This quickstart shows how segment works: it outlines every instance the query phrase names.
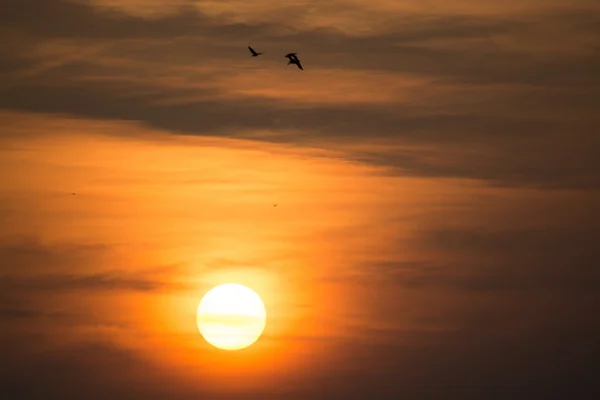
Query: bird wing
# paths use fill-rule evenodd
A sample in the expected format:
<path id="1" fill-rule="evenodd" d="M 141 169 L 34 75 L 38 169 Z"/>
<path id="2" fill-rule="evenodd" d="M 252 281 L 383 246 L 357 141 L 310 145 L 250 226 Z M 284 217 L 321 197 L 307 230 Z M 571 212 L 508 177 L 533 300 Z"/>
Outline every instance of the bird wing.
<path id="1" fill-rule="evenodd" d="M 248 46 L 248 47 L 250 51 L 253 55 L 257 55 L 257 53 L 252 47 Z"/>
<path id="2" fill-rule="evenodd" d="M 289 60 L 296 59 L 297 59 L 296 54 L 298 53 L 289 53 L 284 57 L 291 59 Z"/>
<path id="3" fill-rule="evenodd" d="M 296 59 L 296 62 L 295 62 L 299 69 L 303 70 L 303 68 L 299 60 Z"/>

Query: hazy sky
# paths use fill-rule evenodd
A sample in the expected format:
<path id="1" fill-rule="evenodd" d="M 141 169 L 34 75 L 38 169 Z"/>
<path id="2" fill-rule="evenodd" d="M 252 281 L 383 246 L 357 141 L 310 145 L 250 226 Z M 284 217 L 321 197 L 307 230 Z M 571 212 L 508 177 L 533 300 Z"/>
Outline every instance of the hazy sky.
<path id="1" fill-rule="evenodd" d="M 0 396 L 7 399 L 172 400 L 203 399 L 512 399 L 593 398 L 600 390 L 596 375 L 600 362 L 600 4 L 595 0 L 380 0 L 281 1 L 263 0 L 4 0 L 0 14 Z M 213 285 L 234 281 L 254 288 L 265 302 L 269 317 L 263 338 L 244 352 L 228 353 L 211 348 L 197 332 L 195 312 L 202 295 Z M 297 52 L 305 71 L 286 65 L 287 52 Z M 267 54 L 251 58 L 247 45 Z"/>

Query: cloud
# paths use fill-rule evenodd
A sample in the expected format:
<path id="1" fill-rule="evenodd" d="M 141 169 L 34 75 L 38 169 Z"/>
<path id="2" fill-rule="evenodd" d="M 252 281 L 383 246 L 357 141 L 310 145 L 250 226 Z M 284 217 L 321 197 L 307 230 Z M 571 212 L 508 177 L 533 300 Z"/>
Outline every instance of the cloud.
<path id="1" fill-rule="evenodd" d="M 343 356 L 343 361 L 333 369 L 324 368 L 323 363 L 315 363 L 314 371 L 298 370 L 287 386 L 252 389 L 240 394 L 216 392 L 208 388 L 201 372 L 196 370 L 194 386 L 180 379 L 164 367 L 151 363 L 143 353 L 107 342 L 92 342 L 55 346 L 30 336 L 12 344 L 12 348 L 1 347 L 5 356 L 0 375 L 0 390 L 11 397 L 33 399 L 73 395 L 98 400 L 113 398 L 168 399 L 200 398 L 225 399 L 256 399 L 270 395 L 292 400 L 304 398 L 325 399 L 359 398 L 374 394 L 383 399 L 393 399 L 402 396 L 417 398 L 441 398 L 445 396 L 480 396 L 493 399 L 502 399 L 508 396 L 520 398 L 547 398 L 551 395 L 590 394 L 597 390 L 593 372 L 594 353 L 590 351 L 595 338 L 590 331 L 579 336 L 578 340 L 564 340 L 568 330 L 532 331 L 520 341 L 510 337 L 487 339 L 474 333 L 458 335 L 444 332 L 442 341 L 440 336 L 429 337 L 418 345 L 355 340 L 334 346 Z M 458 359 L 467 366 L 467 368 L 457 368 Z M 35 376 L 37 384 L 31 385 L 31 376 Z"/>
<path id="2" fill-rule="evenodd" d="M 0 257 L 5 263 L 2 271 L 4 275 L 1 286 L 4 292 L 33 291 L 37 293 L 41 291 L 106 290 L 151 292 L 161 290 L 176 290 L 188 287 L 183 284 L 165 281 L 164 274 L 173 272 L 176 268 L 171 265 L 165 267 L 151 268 L 133 273 L 114 271 L 93 272 L 95 268 L 99 267 L 99 261 L 111 248 L 106 245 L 84 245 L 44 244 L 34 238 L 20 241 L 15 240 L 0 247 Z M 76 265 L 87 264 L 87 269 L 77 273 L 71 272 L 77 270 Z"/>
<path id="3" fill-rule="evenodd" d="M 36 290 L 34 291 L 47 290 L 56 291 L 71 290 L 96 291 L 101 290 L 134 291 L 151 292 L 168 289 L 181 289 L 188 286 L 181 284 L 171 284 L 150 279 L 131 277 L 119 272 L 83 275 L 53 275 L 39 276 L 35 278 L 5 278 L 4 281 L 10 288 L 24 290 Z"/>
<path id="4" fill-rule="evenodd" d="M 70 270 L 83 260 L 91 261 L 109 250 L 110 247 L 104 244 L 89 244 L 73 245 L 55 244 L 57 245 L 46 244 L 34 237 L 27 238 L 16 238 L 6 239 L 0 246 L 0 258 L 4 261 L 1 270 L 3 274 L 21 273 L 28 274 L 38 274 L 44 271 L 59 271 Z M 93 267 L 92 262 L 89 267 Z"/>
<path id="5" fill-rule="evenodd" d="M 540 187 L 573 188 L 598 188 L 600 178 L 595 167 L 597 161 L 592 149 L 596 147 L 597 137 L 593 135 L 594 122 L 575 122 L 528 118 L 511 120 L 503 116 L 435 115 L 412 116 L 405 112 L 394 113 L 386 107 L 329 105 L 316 108 L 293 108 L 275 100 L 257 99 L 252 101 L 225 99 L 216 102 L 210 100 L 211 90 L 194 92 L 194 96 L 201 98 L 190 104 L 156 104 L 162 95 L 138 95 L 125 98 L 118 94 L 116 85 L 76 85 L 62 86 L 38 86 L 7 88 L 0 92 L 0 105 L 40 112 L 68 113 L 95 118 L 139 120 L 168 131 L 197 135 L 215 135 L 307 145 L 328 148 L 343 140 L 342 147 L 351 159 L 397 169 L 399 175 L 430 177 L 459 177 L 484 180 L 501 185 L 532 185 Z M 376 149 L 360 148 L 360 144 L 366 144 L 366 135 L 372 140 L 384 142 Z M 563 145 L 566 131 L 578 139 Z M 279 132 L 278 135 L 256 135 L 256 131 Z M 348 149 L 348 140 L 355 143 L 356 150 Z M 185 96 L 184 90 L 175 96 Z M 443 143 L 444 149 L 437 147 Z"/>
<path id="6" fill-rule="evenodd" d="M 333 397 L 348 393 L 360 398 L 373 393 L 379 393 L 378 398 L 392 399 L 399 395 L 413 398 L 472 397 L 483 397 L 493 399 L 502 399 L 510 396 L 520 398 L 546 398 L 550 395 L 579 393 L 584 394 L 586 390 L 595 390 L 591 374 L 586 371 L 593 361 L 591 355 L 577 359 L 575 355 L 587 348 L 589 337 L 582 343 L 570 343 L 559 351 L 558 336 L 551 334 L 541 342 L 533 345 L 504 340 L 490 341 L 464 335 L 462 341 L 449 340 L 453 345 L 421 346 L 418 350 L 379 344 L 357 344 L 346 361 L 346 367 L 321 378 L 319 398 Z M 457 359 L 465 360 L 470 367 L 468 371 L 455 368 Z M 359 368 L 362 372 L 360 380 L 351 379 Z M 587 372 L 575 373 L 568 365 L 575 366 Z M 311 386 L 302 391 L 306 394 L 310 393 Z"/>
<path id="7" fill-rule="evenodd" d="M 436 257 L 407 260 L 400 254 L 390 255 L 384 260 L 371 259 L 354 265 L 350 270 L 350 275 L 338 275 L 337 280 L 369 281 L 375 284 L 392 284 L 411 290 L 449 289 L 461 292 L 480 292 L 485 293 L 518 292 L 552 296 L 570 296 L 578 293 L 585 296 L 600 290 L 600 273 L 595 267 L 600 261 L 600 254 L 594 240 L 599 235 L 598 228 L 590 225 L 585 228 L 556 227 L 541 229 L 518 228 L 503 230 L 494 230 L 490 228 L 463 228 L 457 229 L 441 228 L 419 231 L 405 242 L 418 254 L 436 254 Z"/>
<path id="8" fill-rule="evenodd" d="M 107 10 L 96 10 L 88 5 L 76 2 L 60 0 L 26 0 L 22 1 L 10 0 L 1 20 L 5 29 L 12 28 L 31 34 L 47 37 L 80 38 L 91 38 L 98 39 L 102 38 L 143 37 L 152 38 L 186 34 L 196 22 L 200 22 L 201 15 L 196 13 L 190 13 L 188 9 L 174 17 L 166 17 L 157 21 L 142 19 Z M 54 22 L 57 15 L 64 23 L 58 24 Z"/>
<path id="9" fill-rule="evenodd" d="M 340 148 L 353 160 L 389 168 L 392 173 L 405 176 L 462 178 L 482 180 L 495 185 L 597 190 L 600 178 L 592 149 L 598 146 L 595 133 L 600 123 L 595 113 L 600 83 L 595 71 L 599 68 L 597 22 L 593 4 L 583 1 L 566 8 L 532 1 L 525 9 L 513 2 L 504 9 L 489 6 L 463 8 L 457 2 L 446 6 L 446 12 L 432 12 L 412 3 L 400 13 L 390 13 L 390 5 L 374 7 L 359 3 L 340 2 L 344 22 L 363 12 L 371 16 L 358 33 L 316 22 L 289 30 L 282 15 L 333 17 L 333 8 L 296 3 L 284 6 L 268 3 L 258 15 L 252 7 L 244 13 L 230 5 L 154 2 L 150 15 L 133 3 L 42 1 L 12 2 L 2 21 L 9 38 L 2 42 L 4 76 L 0 90 L 0 108 L 65 114 L 89 118 L 138 121 L 175 134 L 234 137 L 332 149 Z M 289 51 L 290 45 L 301 52 L 308 70 L 290 79 L 289 69 L 270 55 Z M 247 57 L 245 46 L 249 40 L 270 53 L 258 61 Z M 390 22 L 385 29 L 376 29 L 384 21 Z"/>
<path id="10" fill-rule="evenodd" d="M 31 4 L 16 1 L 5 15 L 4 23 L 24 35 L 42 35 L 48 43 L 59 43 L 54 38 L 62 38 L 61 45 L 70 40 L 79 46 L 71 52 L 81 54 L 92 46 L 105 45 L 103 56 L 83 60 L 92 65 L 112 55 L 140 66 L 139 61 L 150 62 L 154 68 L 164 69 L 174 65 L 203 65 L 215 63 L 233 73 L 258 63 L 240 58 L 249 38 L 273 50 L 268 52 L 284 52 L 287 45 L 301 48 L 307 62 L 313 69 L 330 68 L 385 70 L 397 73 L 427 75 L 460 83 L 514 83 L 562 87 L 576 85 L 583 88 L 598 84 L 595 68 L 600 62 L 595 49 L 600 43 L 594 42 L 596 15 L 584 9 L 570 12 L 531 13 L 524 16 L 491 15 L 431 14 L 407 13 L 394 23 L 395 29 L 389 32 L 367 34 L 356 37 L 332 28 L 306 28 L 306 24 L 300 24 L 297 32 L 280 31 L 286 20 L 273 16 L 269 22 L 229 22 L 215 16 L 208 16 L 190 6 L 177 13 L 149 19 L 104 9 L 98 10 L 80 3 L 28 0 Z M 551 47 L 540 54 L 535 53 L 541 41 Z M 549 26 L 554 30 L 555 40 L 547 40 Z M 28 46 L 30 51 L 42 51 L 38 46 Z M 54 16 L 60 16 L 62 23 L 56 25 Z M 15 53 L 8 53 L 9 59 L 14 61 Z M 550 61 L 547 53 L 556 54 Z M 269 56 L 259 66 L 269 62 Z M 170 63 L 163 62 L 167 55 Z M 240 60 L 245 68 L 240 69 Z"/>
<path id="11" fill-rule="evenodd" d="M 81 344 L 71 344 L 54 347 L 42 347 L 42 356 L 31 354 L 25 354 L 25 359 L 21 359 L 15 350 L 22 350 L 25 344 L 29 344 L 39 352 L 41 345 L 30 342 L 31 338 L 26 338 L 12 351 L 5 348 L 7 357 L 2 365 L 13 365 L 10 370 L 3 370 L 0 380 L 0 390 L 12 398 L 24 398 L 35 399 L 49 396 L 56 397 L 74 395 L 98 400 L 125 396 L 132 398 L 147 398 L 160 399 L 164 396 L 156 380 L 149 377 L 153 374 L 153 367 L 141 356 L 133 351 L 104 342 Z M 35 376 L 37 384 L 31 384 L 31 376 Z"/>
<path id="12" fill-rule="evenodd" d="M 26 319 L 36 317 L 40 315 L 39 313 L 34 310 L 23 308 L 0 308 L 0 320 L 11 320 Z"/>
<path id="13" fill-rule="evenodd" d="M 27 323 L 32 323 L 39 327 L 44 323 L 50 321 L 65 324 L 81 323 L 85 320 L 81 316 L 63 311 L 55 311 L 29 305 L 25 305 L 24 302 L 12 300 L 10 302 L 0 299 L 0 322 L 7 323 L 13 325 L 4 334 L 14 332 L 20 322 Z M 0 285 L 6 292 L 11 291 Z"/>

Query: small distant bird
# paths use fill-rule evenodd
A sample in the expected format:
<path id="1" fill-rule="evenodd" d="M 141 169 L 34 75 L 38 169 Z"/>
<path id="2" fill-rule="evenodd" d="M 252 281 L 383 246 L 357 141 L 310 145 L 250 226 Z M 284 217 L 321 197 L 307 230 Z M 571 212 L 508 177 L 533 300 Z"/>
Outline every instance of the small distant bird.
<path id="1" fill-rule="evenodd" d="M 249 49 L 252 55 L 252 57 L 255 57 L 265 53 L 261 52 L 257 52 L 250 46 L 248 46 Z"/>
<path id="2" fill-rule="evenodd" d="M 75 195 L 75 193 L 72 193 L 72 195 Z"/>
<path id="3" fill-rule="evenodd" d="M 278 204 L 273 204 L 273 207 L 276 207 L 277 205 Z"/>
<path id="4" fill-rule="evenodd" d="M 297 56 L 295 55 L 298 53 L 288 53 L 288 54 L 284 56 L 289 59 L 288 65 L 293 64 L 297 65 L 300 70 L 303 70 L 303 68 Z"/>

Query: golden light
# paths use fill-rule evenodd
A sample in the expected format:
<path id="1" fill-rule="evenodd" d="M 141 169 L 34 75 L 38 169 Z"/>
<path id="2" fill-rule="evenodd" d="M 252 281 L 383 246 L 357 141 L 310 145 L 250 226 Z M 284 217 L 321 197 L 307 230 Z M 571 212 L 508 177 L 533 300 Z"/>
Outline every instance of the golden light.
<path id="1" fill-rule="evenodd" d="M 225 350 L 238 350 L 248 347 L 258 340 L 263 332 L 266 325 L 266 311 L 263 301 L 254 291 L 242 285 L 230 283 L 217 286 L 212 289 L 202 298 L 197 311 L 197 323 L 199 331 L 206 341 L 215 347 Z"/>

